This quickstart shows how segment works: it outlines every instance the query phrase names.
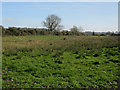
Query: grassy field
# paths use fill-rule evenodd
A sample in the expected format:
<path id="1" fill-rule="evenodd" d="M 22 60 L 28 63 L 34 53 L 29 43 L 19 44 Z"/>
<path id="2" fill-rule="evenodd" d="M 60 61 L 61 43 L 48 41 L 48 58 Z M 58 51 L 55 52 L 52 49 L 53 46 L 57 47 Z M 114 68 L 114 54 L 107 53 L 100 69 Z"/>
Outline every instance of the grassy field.
<path id="1" fill-rule="evenodd" d="M 2 53 L 2 78 L 3 88 L 118 88 L 118 83 L 120 79 L 120 71 L 119 67 L 120 65 L 120 61 L 118 58 L 120 54 L 120 51 L 118 41 L 118 37 L 106 36 L 5 36 L 7 37 L 3 37 L 2 46 L 3 46 Z"/>

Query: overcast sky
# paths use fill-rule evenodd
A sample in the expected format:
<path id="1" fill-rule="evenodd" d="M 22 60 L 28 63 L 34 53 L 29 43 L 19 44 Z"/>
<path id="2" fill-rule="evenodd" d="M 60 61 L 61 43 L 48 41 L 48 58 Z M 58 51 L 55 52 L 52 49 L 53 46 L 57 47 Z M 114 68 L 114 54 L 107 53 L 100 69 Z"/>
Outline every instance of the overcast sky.
<path id="1" fill-rule="evenodd" d="M 97 2 L 3 2 L 2 5 L 2 25 L 5 27 L 10 27 L 14 26 L 19 27 L 42 27 L 42 21 L 45 20 L 46 17 L 51 14 L 54 14 L 60 17 L 62 20 L 61 24 L 64 25 L 64 29 L 68 29 L 72 27 L 74 25 L 78 26 L 82 26 L 85 30 L 90 31 L 88 30 L 95 31 L 117 31 L 118 29 L 118 3 L 116 2 L 101 2 L 103 3 Z"/>

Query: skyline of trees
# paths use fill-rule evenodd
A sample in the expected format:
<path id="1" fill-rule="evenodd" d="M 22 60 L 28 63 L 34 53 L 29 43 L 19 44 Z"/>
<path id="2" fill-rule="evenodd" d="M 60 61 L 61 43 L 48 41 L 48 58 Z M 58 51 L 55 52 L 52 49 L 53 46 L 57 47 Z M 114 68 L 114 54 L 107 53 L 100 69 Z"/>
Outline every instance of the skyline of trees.
<path id="1" fill-rule="evenodd" d="M 83 35 L 87 35 L 100 36 L 109 35 L 114 36 L 115 34 L 114 32 L 98 33 L 94 32 L 96 31 L 86 32 L 88 33 L 84 32 L 83 33 L 84 29 L 80 26 L 79 27 L 75 25 L 68 30 L 64 30 L 63 27 L 65 26 L 61 25 L 61 23 L 62 19 L 59 17 L 53 14 L 49 15 L 47 16 L 49 17 L 46 17 L 45 21 L 42 22 L 44 27 L 45 28 L 27 28 L 15 27 L 11 27 L 5 28 L 1 25 L 0 24 L 0 29 L 2 29 L 2 33 L 3 37 L 5 35 L 14 35 L 18 36 L 31 35 L 78 35 L 76 36 Z M 120 33 L 120 32 L 118 32 L 118 36 Z"/>

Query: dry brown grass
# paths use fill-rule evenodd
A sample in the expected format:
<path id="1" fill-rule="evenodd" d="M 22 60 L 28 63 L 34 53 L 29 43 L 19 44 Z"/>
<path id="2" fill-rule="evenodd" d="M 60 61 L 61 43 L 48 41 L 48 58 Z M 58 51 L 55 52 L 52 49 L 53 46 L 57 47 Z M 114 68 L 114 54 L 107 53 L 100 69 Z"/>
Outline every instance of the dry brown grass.
<path id="1" fill-rule="evenodd" d="M 99 37 L 97 36 L 16 36 L 18 37 L 14 36 L 9 36 L 7 37 L 3 37 L 2 43 L 3 49 L 18 49 L 25 48 L 29 49 L 33 48 L 32 49 L 36 48 L 37 49 L 41 48 L 50 49 L 73 49 L 71 48 L 80 49 L 90 48 L 95 49 L 105 47 L 112 47 L 117 45 L 118 43 L 118 37 L 106 36 Z M 63 38 L 66 38 L 64 41 Z"/>

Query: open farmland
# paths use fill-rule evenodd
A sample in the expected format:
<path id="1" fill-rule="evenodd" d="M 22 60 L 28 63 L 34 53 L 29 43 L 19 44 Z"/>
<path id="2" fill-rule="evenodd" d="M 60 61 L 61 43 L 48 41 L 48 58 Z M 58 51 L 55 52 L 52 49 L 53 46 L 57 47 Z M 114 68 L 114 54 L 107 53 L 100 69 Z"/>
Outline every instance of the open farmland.
<path id="1" fill-rule="evenodd" d="M 3 37 L 2 44 L 2 56 L 2 78 L 3 88 L 91 88 L 118 88 L 118 86 L 120 78 L 119 65 L 120 67 L 120 61 L 119 57 L 120 53 L 118 38 L 117 36 L 56 36 L 46 35 L 44 36 L 7 36 Z"/>

